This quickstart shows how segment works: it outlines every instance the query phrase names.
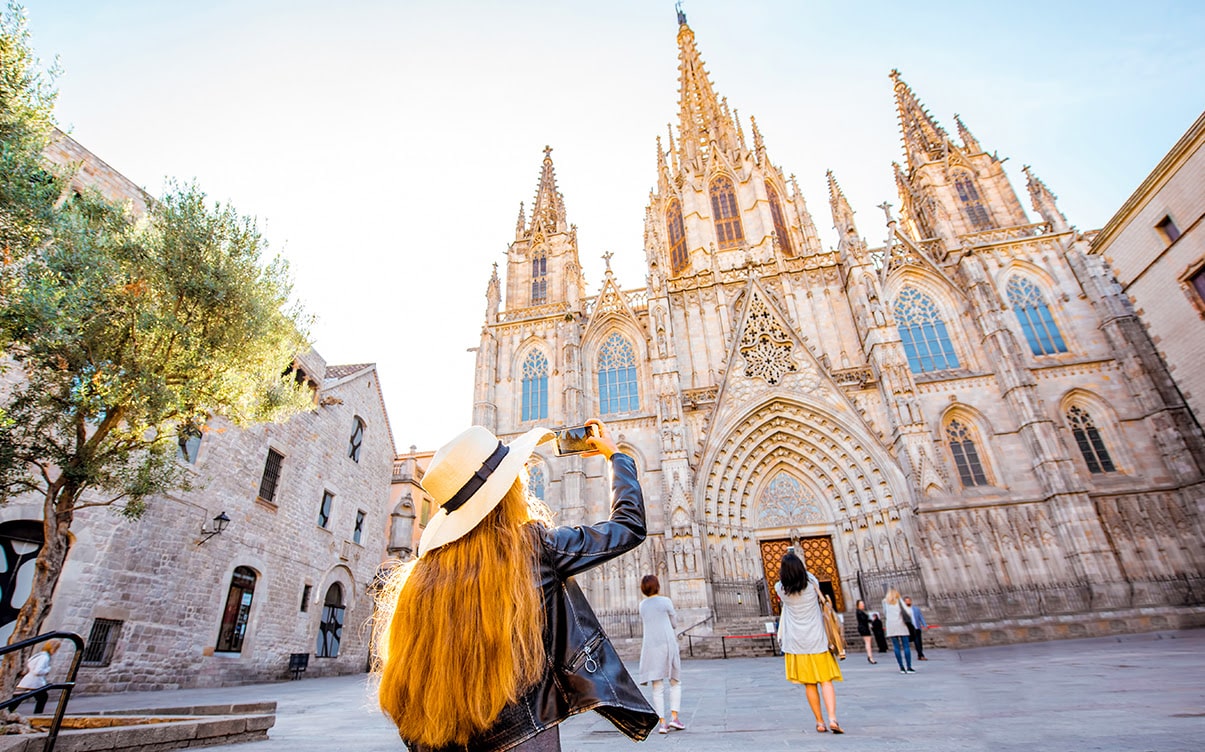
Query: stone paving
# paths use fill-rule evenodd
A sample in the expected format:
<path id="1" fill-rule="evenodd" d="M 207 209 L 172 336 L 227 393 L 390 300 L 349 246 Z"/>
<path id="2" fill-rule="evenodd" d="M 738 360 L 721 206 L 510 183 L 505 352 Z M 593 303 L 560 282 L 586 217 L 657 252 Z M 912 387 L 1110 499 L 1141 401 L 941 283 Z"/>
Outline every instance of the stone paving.
<path id="1" fill-rule="evenodd" d="M 842 665 L 845 681 L 837 685 L 838 716 L 846 735 L 817 734 L 801 688 L 785 682 L 781 657 L 684 661 L 682 717 L 688 730 L 649 737 L 644 748 L 707 752 L 755 750 L 905 750 L 909 752 L 1091 750 L 1183 752 L 1205 750 L 1205 629 L 961 650 L 930 650 L 927 662 L 917 662 L 915 675 L 901 675 L 890 653 L 877 654 L 878 665 L 868 665 L 864 655 L 852 654 Z M 375 708 L 362 675 L 225 688 L 79 697 L 71 702 L 72 711 L 273 699 L 279 703 L 277 723 L 266 742 L 207 748 L 215 752 L 398 752 L 402 748 L 390 723 Z M 638 749 L 600 717 L 590 712 L 561 724 L 564 752 Z"/>

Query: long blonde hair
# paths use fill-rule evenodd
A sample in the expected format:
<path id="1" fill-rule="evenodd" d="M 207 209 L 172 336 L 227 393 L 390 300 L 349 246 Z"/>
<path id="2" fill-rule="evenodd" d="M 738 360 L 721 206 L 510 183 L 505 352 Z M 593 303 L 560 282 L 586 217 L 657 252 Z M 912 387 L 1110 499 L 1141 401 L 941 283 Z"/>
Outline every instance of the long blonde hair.
<path id="1" fill-rule="evenodd" d="M 890 588 L 885 595 L 885 601 L 890 604 L 895 605 L 900 599 L 900 594 L 897 588 Z"/>
<path id="2" fill-rule="evenodd" d="M 543 639 L 544 611 L 536 577 L 538 551 L 528 523 L 540 516 L 530 507 L 523 481 L 518 479 L 494 510 L 468 534 L 401 568 L 391 577 L 379 599 L 377 648 L 380 674 L 378 694 L 381 708 L 393 719 L 402 738 L 431 748 L 466 744 L 473 735 L 488 728 L 505 705 L 516 700 L 542 676 L 545 659 Z"/>

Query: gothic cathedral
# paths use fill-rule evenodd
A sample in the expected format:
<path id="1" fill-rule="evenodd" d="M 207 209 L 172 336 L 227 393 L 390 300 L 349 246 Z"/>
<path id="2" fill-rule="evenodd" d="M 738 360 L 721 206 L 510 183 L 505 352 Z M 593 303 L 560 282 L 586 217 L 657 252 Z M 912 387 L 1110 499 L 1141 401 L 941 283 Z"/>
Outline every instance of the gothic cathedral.
<path id="1" fill-rule="evenodd" d="M 588 575 L 582 583 L 603 618 L 630 614 L 638 607 L 640 575 L 656 572 L 688 624 L 770 613 L 780 555 L 793 544 L 845 612 L 861 597 L 875 608 L 886 586 L 896 585 L 918 600 L 955 645 L 1181 626 L 1201 621 L 1205 565 L 1203 514 L 1205 440 L 1110 271 L 1086 249 L 1093 235 L 1070 227 L 1049 189 L 1026 167 L 1027 191 L 1040 221 L 1030 221 L 997 156 L 983 147 L 957 116 L 957 141 L 932 118 L 897 72 L 891 74 L 905 154 L 893 167 L 899 194 L 898 216 L 884 203 L 889 239 L 884 247 L 867 246 L 834 174 L 828 174 L 829 204 L 839 245 L 825 249 L 800 189 L 773 161 L 754 119 L 750 136 L 712 87 L 689 25 L 678 15 L 680 97 L 678 131 L 658 146 L 657 174 L 645 215 L 646 287 L 625 289 L 609 268 L 596 295 L 587 294 L 577 241 L 546 149 L 531 217 L 521 208 L 505 271 L 505 305 L 497 268 L 488 283 L 486 318 L 477 355 L 473 419 L 506 439 L 535 425 L 570 426 L 600 415 L 640 468 L 648 506 L 650 538 L 638 550 Z M 553 456 L 550 449 L 531 470 L 531 487 L 569 525 L 606 518 L 610 498 L 603 460 Z"/>

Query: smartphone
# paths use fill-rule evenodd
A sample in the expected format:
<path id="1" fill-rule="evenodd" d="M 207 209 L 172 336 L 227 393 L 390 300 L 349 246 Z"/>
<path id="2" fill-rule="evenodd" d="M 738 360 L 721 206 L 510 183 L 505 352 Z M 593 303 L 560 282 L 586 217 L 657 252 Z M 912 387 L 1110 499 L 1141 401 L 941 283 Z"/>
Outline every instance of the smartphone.
<path id="1" fill-rule="evenodd" d="M 595 450 L 586 440 L 587 438 L 598 436 L 597 427 L 593 424 L 558 429 L 555 434 L 558 456 L 573 455 Z"/>

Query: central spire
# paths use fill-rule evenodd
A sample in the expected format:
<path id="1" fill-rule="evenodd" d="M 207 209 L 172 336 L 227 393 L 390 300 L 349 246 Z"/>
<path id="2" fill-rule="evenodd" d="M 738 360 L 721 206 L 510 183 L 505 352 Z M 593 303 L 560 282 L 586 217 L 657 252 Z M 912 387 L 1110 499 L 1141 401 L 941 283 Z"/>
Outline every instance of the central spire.
<path id="1" fill-rule="evenodd" d="M 736 148 L 739 144 L 735 122 L 727 107 L 716 95 L 695 42 L 694 33 L 686 22 L 684 14 L 679 6 L 679 23 L 678 42 L 679 46 L 680 138 L 680 161 L 684 166 L 700 157 L 707 158 L 713 146 L 722 150 Z"/>
<path id="2" fill-rule="evenodd" d="M 557 188 L 553 163 L 551 158 L 552 146 L 545 146 L 544 155 L 540 179 L 532 208 L 531 223 L 528 228 L 528 232 L 540 232 L 546 235 L 567 231 L 566 214 L 563 198 Z"/>
<path id="3" fill-rule="evenodd" d="M 893 81 L 898 113 L 909 169 L 913 170 L 926 163 L 940 159 L 945 155 L 949 141 L 949 137 L 945 130 L 938 126 L 925 108 L 921 105 L 908 85 L 902 81 L 898 70 L 892 70 L 890 76 Z"/>

